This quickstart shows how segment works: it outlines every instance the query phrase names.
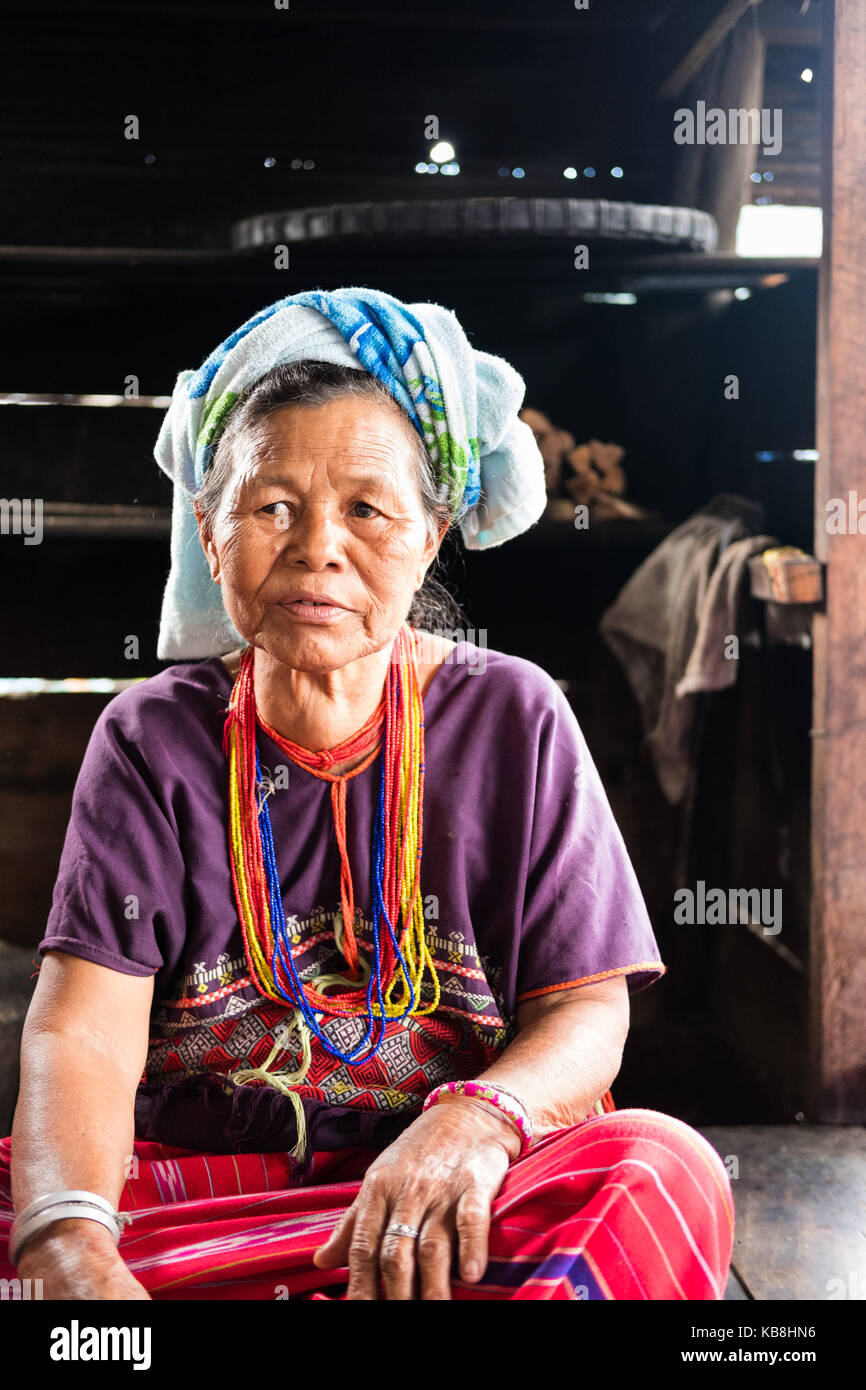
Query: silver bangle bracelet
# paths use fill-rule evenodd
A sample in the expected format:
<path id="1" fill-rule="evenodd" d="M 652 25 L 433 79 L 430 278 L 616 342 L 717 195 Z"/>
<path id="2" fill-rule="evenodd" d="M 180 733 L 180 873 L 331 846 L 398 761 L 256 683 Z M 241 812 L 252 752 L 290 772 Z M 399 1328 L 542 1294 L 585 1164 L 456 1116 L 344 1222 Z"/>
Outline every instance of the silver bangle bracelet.
<path id="1" fill-rule="evenodd" d="M 118 1245 L 123 1226 L 132 1219 L 128 1215 L 117 1212 L 110 1202 L 99 1195 L 79 1190 L 65 1190 L 37 1199 L 26 1207 L 14 1221 L 9 1237 L 9 1259 L 15 1265 L 25 1244 L 41 1231 L 58 1220 L 67 1219 L 85 1219 L 94 1221 L 108 1229 Z"/>
<path id="2" fill-rule="evenodd" d="M 17 1223 L 27 1221 L 30 1217 L 37 1214 L 47 1207 L 59 1203 L 82 1202 L 102 1210 L 109 1214 L 115 1214 L 115 1209 L 111 1202 L 99 1194 L 79 1189 L 63 1189 L 36 1199 L 27 1205 L 16 1218 Z"/>

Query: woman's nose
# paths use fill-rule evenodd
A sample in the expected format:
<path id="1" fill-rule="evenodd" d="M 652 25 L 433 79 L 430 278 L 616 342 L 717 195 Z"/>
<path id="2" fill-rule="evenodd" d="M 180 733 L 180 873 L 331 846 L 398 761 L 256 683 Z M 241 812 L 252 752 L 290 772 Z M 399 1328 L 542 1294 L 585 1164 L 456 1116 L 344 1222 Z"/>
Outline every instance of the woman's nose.
<path id="1" fill-rule="evenodd" d="M 342 553 L 343 531 L 340 519 L 329 506 L 317 505 L 302 506 L 290 529 L 288 551 L 292 559 L 305 561 L 311 568 L 320 568 L 339 559 Z"/>

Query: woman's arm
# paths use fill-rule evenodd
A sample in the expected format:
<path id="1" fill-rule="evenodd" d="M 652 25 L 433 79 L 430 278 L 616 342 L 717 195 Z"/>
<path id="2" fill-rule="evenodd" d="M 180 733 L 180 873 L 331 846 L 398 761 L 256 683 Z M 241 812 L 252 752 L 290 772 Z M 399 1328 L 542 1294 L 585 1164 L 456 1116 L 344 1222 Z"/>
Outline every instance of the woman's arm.
<path id="1" fill-rule="evenodd" d="M 580 1122 L 609 1088 L 620 1069 L 630 1018 L 629 996 L 625 976 L 615 976 L 607 980 L 537 996 L 518 1005 L 517 1018 L 518 1034 L 511 1044 L 483 1075 L 487 1081 L 498 1082 L 521 1098 L 529 1109 L 535 1138 Z"/>
<path id="2" fill-rule="evenodd" d="M 17 1213 L 35 1199 L 61 1189 L 81 1189 L 99 1194 L 117 1206 L 134 1143 L 134 1097 L 146 1060 L 153 977 L 133 977 L 58 951 L 47 952 L 24 1027 L 21 1054 L 21 1082 L 12 1135 L 12 1194 Z M 109 1231 L 93 1221 L 69 1219 L 52 1224 L 26 1244 L 17 1266 L 22 1277 L 42 1279 L 45 1299 L 125 1299 L 149 1297 L 122 1261 Z"/>
<path id="3" fill-rule="evenodd" d="M 460 1277 L 470 1283 L 481 1278 L 487 1263 L 491 1205 L 521 1144 L 511 1121 L 481 1100 L 449 1095 L 420 1116 L 370 1165 L 358 1196 L 313 1259 L 322 1269 L 349 1265 L 348 1299 L 377 1300 L 380 1273 L 388 1299 L 450 1299 L 450 1268 L 455 1242 L 458 1248 Z M 630 1016 L 625 977 L 617 976 L 606 981 L 540 996 L 518 1006 L 518 1035 L 481 1077 L 515 1092 L 528 1107 L 536 1137 L 581 1122 L 610 1085 L 619 1069 Z M 419 1240 L 385 1233 L 385 1228 L 396 1221 L 420 1230 Z"/>

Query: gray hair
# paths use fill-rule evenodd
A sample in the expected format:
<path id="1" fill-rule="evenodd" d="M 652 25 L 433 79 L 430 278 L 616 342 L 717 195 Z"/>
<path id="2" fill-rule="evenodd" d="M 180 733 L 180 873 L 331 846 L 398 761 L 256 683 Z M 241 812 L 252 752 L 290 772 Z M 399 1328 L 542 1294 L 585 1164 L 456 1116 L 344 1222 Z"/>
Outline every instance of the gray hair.
<path id="1" fill-rule="evenodd" d="M 212 524 L 234 470 L 236 445 L 274 412 L 292 406 L 314 408 L 342 398 L 368 399 L 383 401 L 398 412 L 414 443 L 419 489 L 430 536 L 436 536 L 443 521 L 450 520 L 448 504 L 440 496 L 427 448 L 410 420 L 384 384 L 363 369 L 312 360 L 305 360 L 279 364 L 262 377 L 231 408 L 213 457 L 195 499 L 206 521 Z M 416 628 L 455 629 L 466 622 L 457 600 L 433 574 L 441 565 L 441 550 L 419 590 L 414 594 L 407 621 Z"/>

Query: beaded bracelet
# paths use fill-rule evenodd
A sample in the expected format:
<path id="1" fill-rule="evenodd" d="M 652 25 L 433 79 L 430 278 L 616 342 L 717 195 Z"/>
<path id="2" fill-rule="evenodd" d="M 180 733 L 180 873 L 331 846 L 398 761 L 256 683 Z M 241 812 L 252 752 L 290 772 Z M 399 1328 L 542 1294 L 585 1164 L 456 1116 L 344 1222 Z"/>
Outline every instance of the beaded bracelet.
<path id="1" fill-rule="evenodd" d="M 528 1149 L 532 1140 L 532 1128 L 527 1109 L 519 1099 L 508 1092 L 489 1083 L 469 1080 L 459 1080 L 442 1084 L 429 1093 L 423 1104 L 422 1113 L 435 1103 L 445 1094 L 463 1095 L 467 1097 L 482 1100 L 495 1108 L 512 1122 L 521 1137 L 521 1155 Z"/>

